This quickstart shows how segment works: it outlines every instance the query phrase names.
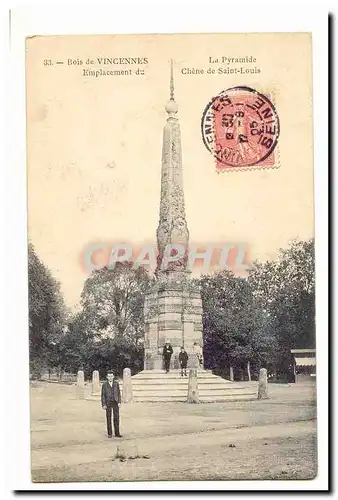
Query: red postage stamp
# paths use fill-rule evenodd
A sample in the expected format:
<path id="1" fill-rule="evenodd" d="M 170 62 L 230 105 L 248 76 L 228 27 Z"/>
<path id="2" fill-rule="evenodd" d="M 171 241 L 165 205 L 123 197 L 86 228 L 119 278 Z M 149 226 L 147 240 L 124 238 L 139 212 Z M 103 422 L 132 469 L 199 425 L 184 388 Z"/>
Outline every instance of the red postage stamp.
<path id="1" fill-rule="evenodd" d="M 270 99 L 265 95 L 249 87 L 240 86 L 223 91 L 209 102 L 204 111 L 201 124 L 203 141 L 206 147 L 214 156 L 217 162 L 217 171 L 245 169 L 249 167 L 272 167 L 275 163 L 275 151 L 280 132 L 279 118 L 275 108 Z"/>

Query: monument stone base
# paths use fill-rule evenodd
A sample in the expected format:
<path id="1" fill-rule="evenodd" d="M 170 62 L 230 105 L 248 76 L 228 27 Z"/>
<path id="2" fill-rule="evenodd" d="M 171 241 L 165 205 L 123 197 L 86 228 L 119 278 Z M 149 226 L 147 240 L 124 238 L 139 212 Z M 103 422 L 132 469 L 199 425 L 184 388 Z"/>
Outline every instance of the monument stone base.
<path id="1" fill-rule="evenodd" d="M 192 352 L 192 348 L 195 341 L 203 348 L 202 302 L 199 287 L 189 277 L 189 273 L 185 271 L 172 271 L 167 273 L 160 273 L 156 282 L 150 292 L 146 295 L 144 308 L 145 322 L 145 353 L 144 370 L 163 370 L 163 363 L 162 354 L 165 343 L 169 341 L 173 349 L 173 354 L 171 360 L 171 369 L 179 369 L 179 363 L 178 356 L 182 345 L 189 355 L 188 367 L 196 367 Z"/>

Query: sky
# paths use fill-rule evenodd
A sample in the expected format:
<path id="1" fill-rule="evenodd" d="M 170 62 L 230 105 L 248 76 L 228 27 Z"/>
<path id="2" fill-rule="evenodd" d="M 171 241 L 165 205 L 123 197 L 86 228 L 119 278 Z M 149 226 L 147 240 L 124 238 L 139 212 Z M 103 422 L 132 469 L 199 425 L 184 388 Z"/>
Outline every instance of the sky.
<path id="1" fill-rule="evenodd" d="M 252 260 L 276 259 L 279 248 L 284 247 L 294 238 L 307 239 L 314 236 L 311 43 L 311 35 L 304 33 L 286 34 L 145 35 L 33 37 L 27 41 L 27 159 L 28 181 L 28 235 L 41 259 L 61 283 L 66 302 L 72 309 L 78 306 L 84 281 L 88 276 L 82 266 L 83 251 L 89 244 L 129 242 L 139 248 L 144 242 L 155 242 L 159 214 L 162 136 L 166 118 L 165 105 L 169 97 L 170 59 L 174 61 L 175 94 L 181 131 L 185 204 L 191 244 L 246 243 Z M 276 151 L 275 168 L 254 169 L 217 173 L 215 160 L 203 143 L 201 129 L 203 111 L 212 97 L 236 85 L 245 85 L 271 96 L 280 120 L 280 135 Z M 94 77 L 84 71 L 133 71 L 132 75 L 105 75 Z M 125 58 L 147 59 L 145 64 L 123 64 Z M 226 71 L 242 67 L 245 74 Z M 108 58 L 107 64 L 100 64 L 101 58 Z M 108 64 L 113 58 L 118 64 Z"/>

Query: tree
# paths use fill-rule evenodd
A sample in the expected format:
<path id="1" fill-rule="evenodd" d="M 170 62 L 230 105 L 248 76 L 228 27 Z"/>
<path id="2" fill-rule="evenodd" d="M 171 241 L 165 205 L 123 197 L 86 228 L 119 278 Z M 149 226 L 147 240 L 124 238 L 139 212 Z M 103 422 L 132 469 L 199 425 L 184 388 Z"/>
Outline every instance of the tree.
<path id="1" fill-rule="evenodd" d="M 111 338 L 104 336 L 101 338 L 92 335 L 86 321 L 83 310 L 73 316 L 69 324 L 69 330 L 64 336 L 59 346 L 60 361 L 61 372 L 66 371 L 71 373 L 75 373 L 80 369 L 84 370 L 86 378 L 90 378 L 92 374 L 93 370 L 99 370 L 101 378 L 105 377 L 107 370 L 113 368 L 117 374 L 122 375 L 123 368 L 130 367 L 133 373 L 140 371 L 143 365 L 143 348 L 142 344 L 137 346 L 126 339 Z"/>
<path id="2" fill-rule="evenodd" d="M 278 356 L 275 363 L 279 372 L 286 373 L 292 360 L 290 350 L 294 348 L 315 348 L 315 268 L 314 239 L 307 241 L 294 240 L 288 248 L 280 250 L 279 259 L 272 262 L 256 263 L 249 275 L 248 280 L 254 292 L 255 299 L 262 312 L 267 318 L 268 328 L 275 333 L 278 343 Z"/>
<path id="3" fill-rule="evenodd" d="M 149 287 L 150 279 L 146 271 L 141 267 L 134 269 L 132 262 L 118 262 L 113 269 L 106 267 L 94 272 L 86 281 L 81 296 L 81 302 L 83 309 L 83 319 L 86 323 L 86 328 L 90 330 L 92 335 L 99 338 L 103 337 L 128 339 L 137 346 L 143 337 L 143 314 L 144 296 Z"/>
<path id="4" fill-rule="evenodd" d="M 96 369 L 116 368 L 119 372 L 125 366 L 129 366 L 134 372 L 142 367 L 143 359 L 144 320 L 143 312 L 145 292 L 149 289 L 151 279 L 146 270 L 141 267 L 134 269 L 131 262 L 120 262 L 112 269 L 106 267 L 94 272 L 86 281 L 81 296 L 82 311 L 81 320 L 83 331 L 90 345 L 90 353 L 87 352 L 86 362 L 89 372 L 91 368 Z"/>
<path id="5" fill-rule="evenodd" d="M 55 346 L 55 352 L 53 365 L 58 367 L 60 379 L 62 376 L 63 372 L 76 373 L 79 369 L 84 367 L 87 358 L 89 354 L 92 342 L 85 330 L 85 325 L 83 320 L 83 316 L 82 312 L 75 313 L 69 320 L 66 331 Z"/>
<path id="6" fill-rule="evenodd" d="M 63 334 L 63 329 L 66 323 L 66 318 L 67 312 L 61 292 L 59 282 L 54 279 L 50 271 L 41 261 L 37 255 L 32 244 L 28 244 L 28 270 L 29 292 L 29 334 L 30 364 L 32 376 L 39 376 L 42 369 L 51 365 L 55 351 L 54 347 L 60 340 Z"/>
<path id="7" fill-rule="evenodd" d="M 210 276 L 202 276 L 200 281 L 203 306 L 204 348 L 205 365 L 223 374 L 227 373 L 230 367 L 242 371 L 244 367 L 255 367 L 267 362 L 272 355 L 275 347 L 275 339 L 266 327 L 266 319 L 258 308 L 248 280 L 235 276 L 231 271 L 222 271 Z M 249 369 L 249 379 L 251 373 Z"/>

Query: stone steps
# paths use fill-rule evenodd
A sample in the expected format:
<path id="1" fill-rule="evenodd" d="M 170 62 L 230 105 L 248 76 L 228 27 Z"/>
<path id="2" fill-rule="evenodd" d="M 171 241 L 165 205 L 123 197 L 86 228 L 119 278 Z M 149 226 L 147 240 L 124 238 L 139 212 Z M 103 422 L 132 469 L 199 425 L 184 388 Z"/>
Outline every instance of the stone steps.
<path id="1" fill-rule="evenodd" d="M 150 396 L 154 396 L 158 395 L 164 396 L 169 393 L 173 396 L 181 396 L 186 397 L 188 387 L 178 388 L 173 386 L 170 390 L 161 388 L 149 390 L 144 388 L 140 389 L 133 389 L 133 397 L 138 396 L 140 397 L 144 395 Z M 204 389 L 204 390 L 198 387 L 199 395 L 202 396 L 216 395 L 220 395 L 234 394 L 234 393 L 238 394 L 244 392 L 242 387 L 225 388 L 215 389 L 216 388 Z M 245 393 L 247 392 L 245 389 Z"/>
<path id="2" fill-rule="evenodd" d="M 133 393 L 141 391 L 145 391 L 149 392 L 162 390 L 163 391 L 169 391 L 174 390 L 187 391 L 188 387 L 188 382 L 184 383 L 174 383 L 170 384 L 168 383 L 159 385 L 154 383 L 152 384 L 133 384 Z M 218 391 L 229 391 L 238 389 L 243 388 L 239 385 L 235 384 L 223 384 L 222 382 L 218 382 L 214 384 L 203 381 L 198 381 L 198 387 L 200 392 L 213 390 Z"/>
<path id="3" fill-rule="evenodd" d="M 242 400 L 246 401 L 253 400 L 257 399 L 257 393 L 247 393 L 243 394 L 233 394 L 213 396 L 210 395 L 206 396 L 199 396 L 200 403 L 215 402 L 238 401 Z M 134 396 L 134 403 L 143 402 L 155 403 L 158 402 L 186 402 L 187 397 L 175 396 L 167 395 L 165 396 L 148 396 L 146 397 Z"/>
<path id="4" fill-rule="evenodd" d="M 184 379 L 180 374 L 180 370 L 173 370 L 167 373 L 161 370 L 145 370 L 132 377 L 132 380 L 159 380 L 163 381 L 168 380 L 173 380 Z M 215 375 L 210 371 L 204 370 L 198 370 L 197 374 L 199 379 L 200 378 L 218 379 L 221 378 Z M 189 369 L 187 369 L 187 374 L 189 374 Z M 188 380 L 188 376 L 184 377 Z M 221 379 L 224 380 L 226 379 Z"/>
<path id="5" fill-rule="evenodd" d="M 132 377 L 132 385 L 134 402 L 158 402 L 173 401 L 182 402 L 186 401 L 188 393 L 188 385 L 189 377 L 181 377 L 180 370 L 173 370 L 167 374 L 162 370 L 145 370 Z M 215 375 L 211 371 L 205 370 L 197 370 L 199 398 L 201 402 L 245 400 L 257 399 L 257 391 L 256 384 L 245 386 L 238 383 L 229 381 Z"/>
<path id="6" fill-rule="evenodd" d="M 157 384 L 160 380 L 162 384 L 168 384 L 166 385 L 175 384 L 184 384 L 188 383 L 189 376 L 184 377 L 178 376 L 177 377 L 165 378 L 156 377 L 150 378 L 136 378 L 132 377 L 133 384 Z M 232 385 L 233 383 L 227 380 L 220 377 L 206 377 L 198 375 L 198 380 L 202 383 L 219 383 L 228 384 Z"/>

